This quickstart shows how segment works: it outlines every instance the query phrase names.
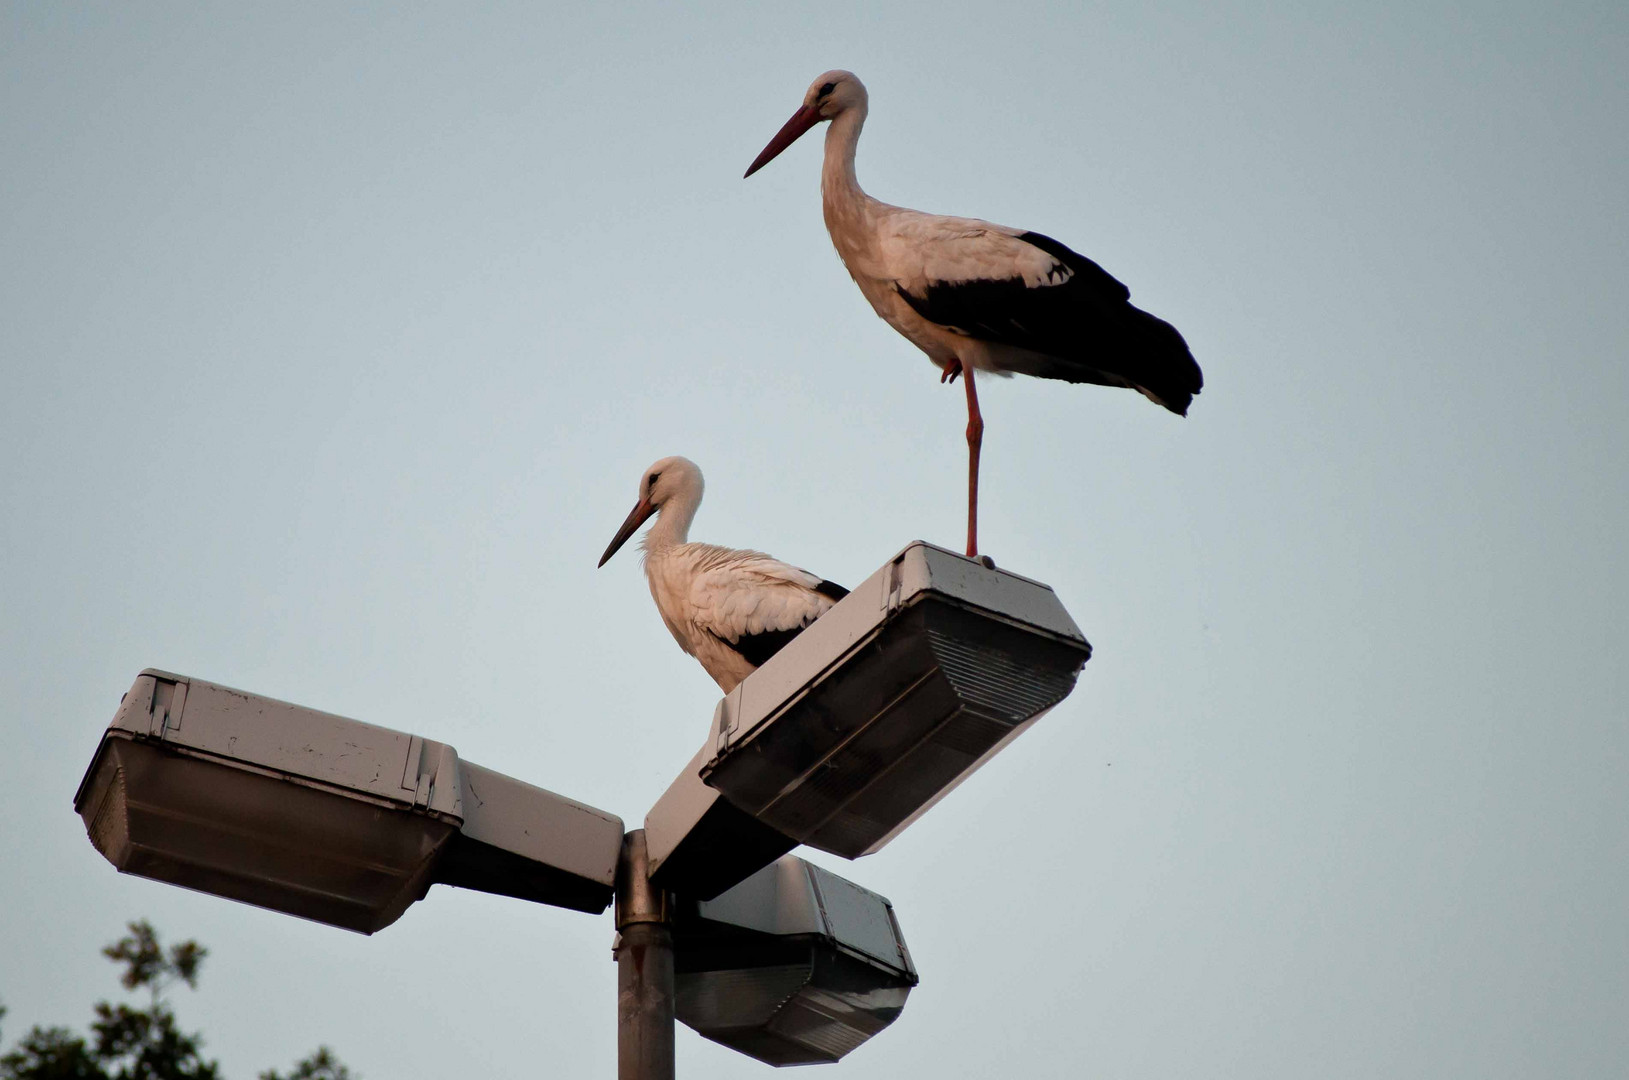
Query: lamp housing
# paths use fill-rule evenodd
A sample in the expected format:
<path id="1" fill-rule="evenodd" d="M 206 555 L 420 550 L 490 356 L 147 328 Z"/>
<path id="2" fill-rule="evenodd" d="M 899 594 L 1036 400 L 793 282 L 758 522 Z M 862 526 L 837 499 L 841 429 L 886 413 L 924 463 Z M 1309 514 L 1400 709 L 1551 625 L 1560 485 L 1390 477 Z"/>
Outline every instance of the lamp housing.
<path id="1" fill-rule="evenodd" d="M 697 775 L 755 821 L 803 844 L 850 858 L 875 853 L 1071 692 L 1092 648 L 1049 586 L 920 541 L 909 545 L 725 696 L 715 717 L 710 752 Z"/>
<path id="2" fill-rule="evenodd" d="M 73 801 L 94 846 L 119 870 L 369 934 L 388 926 L 436 881 L 589 912 L 604 911 L 611 897 L 623 825 L 615 816 L 459 759 L 450 745 L 154 668 L 138 675 L 104 734 Z"/>
<path id="3" fill-rule="evenodd" d="M 918 977 L 889 900 L 802 859 L 788 854 L 711 901 L 678 901 L 674 926 L 676 1017 L 703 1036 L 768 1064 L 779 1066 L 836 1062 L 897 1019 Z"/>

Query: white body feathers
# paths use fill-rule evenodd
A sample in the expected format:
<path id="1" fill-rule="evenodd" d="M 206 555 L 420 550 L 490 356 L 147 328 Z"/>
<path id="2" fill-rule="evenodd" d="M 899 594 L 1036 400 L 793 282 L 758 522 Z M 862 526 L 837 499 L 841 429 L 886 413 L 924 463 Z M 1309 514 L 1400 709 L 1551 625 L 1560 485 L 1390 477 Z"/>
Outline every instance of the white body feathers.
<path id="1" fill-rule="evenodd" d="M 641 478 L 639 500 L 600 561 L 602 566 L 643 522 L 654 514 L 659 518 L 643 539 L 644 569 L 660 617 L 681 648 L 696 659 L 725 692 L 730 691 L 778 649 L 837 602 L 846 591 L 813 574 L 756 551 L 687 542 L 688 530 L 703 496 L 704 484 L 699 467 L 683 457 L 670 457 L 654 463 Z"/>
<path id="2" fill-rule="evenodd" d="M 775 632 L 801 630 L 835 604 L 835 600 L 816 591 L 822 578 L 759 552 L 699 543 L 684 543 L 655 549 L 647 544 L 644 567 L 653 598 L 665 625 L 683 650 L 696 658 L 726 693 L 758 667 L 738 647 L 744 639 Z"/>

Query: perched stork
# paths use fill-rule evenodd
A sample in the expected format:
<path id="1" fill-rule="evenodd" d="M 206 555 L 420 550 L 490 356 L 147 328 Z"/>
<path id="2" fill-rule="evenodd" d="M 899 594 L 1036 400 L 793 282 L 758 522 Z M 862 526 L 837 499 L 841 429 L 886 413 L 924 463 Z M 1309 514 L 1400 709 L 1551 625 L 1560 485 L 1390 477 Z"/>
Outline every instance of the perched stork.
<path id="1" fill-rule="evenodd" d="M 940 368 L 942 384 L 963 376 L 969 416 L 968 556 L 977 556 L 977 489 L 983 424 L 975 389 L 974 370 L 1132 388 L 1181 416 L 1202 386 L 1201 371 L 1176 328 L 1129 303 L 1130 290 L 1094 262 L 1045 235 L 972 219 L 932 215 L 883 203 L 867 195 L 857 183 L 854 164 L 857 142 L 869 108 L 866 89 L 853 73 L 835 69 L 816 78 L 803 103 L 746 170 L 750 177 L 817 123 L 829 120 L 821 182 L 825 223 L 845 267 L 880 317 L 918 347 Z"/>
<path id="2" fill-rule="evenodd" d="M 641 477 L 638 500 L 597 564 L 602 567 L 652 514 L 660 516 L 643 540 L 645 573 L 660 616 L 681 648 L 696 658 L 726 694 L 848 593 L 844 588 L 760 552 L 687 542 L 688 531 L 705 490 L 700 469 L 688 459 L 675 456 L 656 461 Z"/>

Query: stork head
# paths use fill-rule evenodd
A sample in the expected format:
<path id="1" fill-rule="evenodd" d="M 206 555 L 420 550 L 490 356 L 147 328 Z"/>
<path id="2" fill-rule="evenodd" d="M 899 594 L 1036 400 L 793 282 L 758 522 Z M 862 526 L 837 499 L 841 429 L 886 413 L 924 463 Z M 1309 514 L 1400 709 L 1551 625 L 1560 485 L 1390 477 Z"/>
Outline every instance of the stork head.
<path id="1" fill-rule="evenodd" d="M 641 476 L 638 501 L 613 538 L 598 563 L 602 567 L 646 520 L 669 507 L 684 517 L 683 523 L 676 523 L 681 536 L 688 528 L 689 522 L 701 500 L 704 488 L 702 472 L 692 461 L 680 456 L 671 456 L 659 460 L 648 467 Z"/>
<path id="2" fill-rule="evenodd" d="M 847 111 L 866 108 L 868 97 L 864 85 L 853 73 L 836 68 L 816 78 L 807 91 L 803 103 L 747 169 L 745 176 L 749 177 L 788 147 L 813 126 L 821 121 L 832 120 Z"/>

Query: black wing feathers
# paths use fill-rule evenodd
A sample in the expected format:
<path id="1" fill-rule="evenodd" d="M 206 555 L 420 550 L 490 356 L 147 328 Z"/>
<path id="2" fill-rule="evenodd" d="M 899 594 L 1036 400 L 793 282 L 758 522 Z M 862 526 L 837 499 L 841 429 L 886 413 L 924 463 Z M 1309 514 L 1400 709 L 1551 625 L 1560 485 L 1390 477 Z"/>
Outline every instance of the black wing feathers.
<path id="1" fill-rule="evenodd" d="M 766 631 L 744 636 L 733 642 L 713 634 L 722 642 L 742 655 L 747 661 L 755 666 L 760 666 L 803 631 L 805 626 L 790 629 Z M 835 601 L 840 600 L 848 594 L 849 590 L 833 582 L 822 580 L 814 587 L 815 591 Z"/>
<path id="2" fill-rule="evenodd" d="M 1043 234 L 1027 232 L 1020 235 L 1018 239 L 1049 254 L 1076 273 L 1076 280 L 1084 279 L 1106 297 L 1112 297 L 1122 301 L 1130 301 L 1130 289 L 1092 260 L 1070 249 L 1065 245 Z"/>
<path id="3" fill-rule="evenodd" d="M 719 639 L 742 655 L 747 661 L 755 666 L 760 666 L 803 631 L 803 627 L 784 630 L 764 631 L 756 634 L 744 635 L 736 641 L 731 642 Z"/>
<path id="4" fill-rule="evenodd" d="M 1202 385 L 1201 373 L 1180 333 L 1173 326 L 1130 304 L 1128 288 L 1088 258 L 1045 235 L 1028 231 L 1017 238 L 1048 254 L 1073 272 L 1063 284 L 1028 286 L 1020 277 L 930 283 L 921 296 L 899 288 L 900 295 L 922 317 L 972 337 L 1040 354 L 1035 361 L 1011 361 L 1014 370 L 1046 378 L 1138 388 L 1175 413 L 1183 414 Z"/>
<path id="5" fill-rule="evenodd" d="M 835 601 L 839 601 L 848 595 L 849 590 L 831 581 L 822 580 L 815 587 L 815 591 Z"/>

